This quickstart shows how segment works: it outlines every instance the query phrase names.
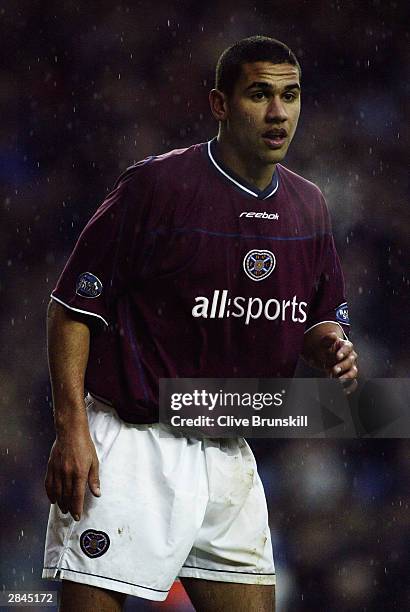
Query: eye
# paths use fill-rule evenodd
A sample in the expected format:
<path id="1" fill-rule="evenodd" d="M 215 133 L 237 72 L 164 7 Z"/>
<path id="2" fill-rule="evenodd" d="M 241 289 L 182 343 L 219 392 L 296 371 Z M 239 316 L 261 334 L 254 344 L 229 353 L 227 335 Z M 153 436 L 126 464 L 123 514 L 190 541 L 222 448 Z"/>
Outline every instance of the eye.
<path id="1" fill-rule="evenodd" d="M 252 99 L 257 100 L 261 100 L 265 98 L 266 96 L 266 94 L 262 91 L 258 91 L 251 95 Z"/>
<path id="2" fill-rule="evenodd" d="M 297 94 L 296 94 L 292 92 L 286 92 L 283 96 L 283 97 L 287 102 L 291 102 L 297 98 Z"/>

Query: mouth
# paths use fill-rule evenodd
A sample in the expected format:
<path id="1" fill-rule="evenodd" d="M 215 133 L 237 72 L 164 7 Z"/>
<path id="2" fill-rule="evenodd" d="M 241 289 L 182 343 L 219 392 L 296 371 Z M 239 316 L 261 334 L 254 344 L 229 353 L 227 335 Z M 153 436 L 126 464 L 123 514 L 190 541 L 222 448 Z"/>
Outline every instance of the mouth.
<path id="1" fill-rule="evenodd" d="M 285 129 L 281 128 L 273 128 L 269 130 L 262 134 L 263 139 L 270 149 L 277 149 L 282 147 L 285 142 L 287 138 L 287 133 Z"/>

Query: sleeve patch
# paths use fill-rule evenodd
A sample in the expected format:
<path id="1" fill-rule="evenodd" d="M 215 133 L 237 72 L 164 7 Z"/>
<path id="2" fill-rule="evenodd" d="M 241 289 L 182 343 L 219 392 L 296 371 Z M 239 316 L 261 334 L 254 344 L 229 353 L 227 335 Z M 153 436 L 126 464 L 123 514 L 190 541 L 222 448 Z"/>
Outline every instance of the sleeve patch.
<path id="1" fill-rule="evenodd" d="M 350 324 L 349 320 L 349 316 L 348 307 L 347 302 L 343 303 L 339 306 L 338 307 L 335 312 L 337 321 L 338 321 L 343 324 L 348 325 Z"/>
<path id="2" fill-rule="evenodd" d="M 102 282 L 93 274 L 89 272 L 86 272 L 81 274 L 78 278 L 76 286 L 76 294 L 82 297 L 89 298 L 97 298 L 102 294 L 103 288 Z"/>

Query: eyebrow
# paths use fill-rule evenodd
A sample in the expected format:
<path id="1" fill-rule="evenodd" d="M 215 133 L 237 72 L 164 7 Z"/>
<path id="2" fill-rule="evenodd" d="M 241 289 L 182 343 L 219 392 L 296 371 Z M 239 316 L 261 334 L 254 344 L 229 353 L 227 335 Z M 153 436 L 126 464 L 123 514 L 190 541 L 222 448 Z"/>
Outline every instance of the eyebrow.
<path id="1" fill-rule="evenodd" d="M 245 91 L 247 91 L 254 88 L 259 88 L 267 90 L 273 90 L 273 88 L 271 84 L 264 82 L 253 82 L 247 87 Z M 298 89 L 300 92 L 301 88 L 298 83 L 293 83 L 288 85 L 284 86 L 284 91 L 292 90 L 293 89 Z"/>

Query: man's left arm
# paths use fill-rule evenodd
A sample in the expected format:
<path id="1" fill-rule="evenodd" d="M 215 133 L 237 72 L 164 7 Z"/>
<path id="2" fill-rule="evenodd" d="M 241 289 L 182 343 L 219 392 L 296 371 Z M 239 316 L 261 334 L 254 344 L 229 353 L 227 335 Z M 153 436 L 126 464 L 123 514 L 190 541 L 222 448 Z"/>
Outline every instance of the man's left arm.
<path id="1" fill-rule="evenodd" d="M 357 361 L 357 354 L 352 343 L 348 338 L 348 333 L 350 325 L 348 307 L 346 300 L 344 277 L 331 228 L 331 222 L 327 206 L 323 195 L 321 195 L 322 222 L 325 229 L 323 236 L 323 248 L 322 255 L 318 263 L 317 280 L 310 304 L 306 323 L 302 355 L 310 365 L 325 371 L 327 375 L 344 381 L 346 392 L 350 393 L 356 389 L 358 372 Z"/>
<path id="2" fill-rule="evenodd" d="M 352 343 L 347 339 L 340 325 L 335 322 L 327 321 L 315 325 L 305 333 L 302 355 L 310 365 L 325 371 L 329 377 L 340 379 L 345 386 L 346 393 L 350 394 L 356 389 L 358 372 L 357 361 L 357 354 Z"/>

